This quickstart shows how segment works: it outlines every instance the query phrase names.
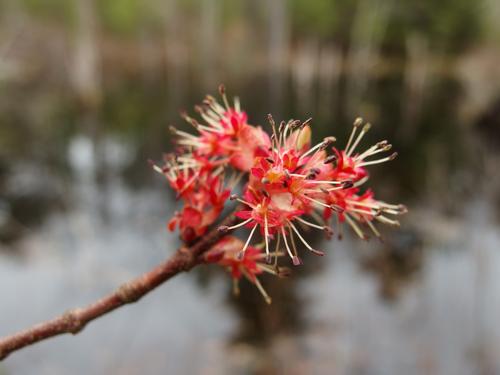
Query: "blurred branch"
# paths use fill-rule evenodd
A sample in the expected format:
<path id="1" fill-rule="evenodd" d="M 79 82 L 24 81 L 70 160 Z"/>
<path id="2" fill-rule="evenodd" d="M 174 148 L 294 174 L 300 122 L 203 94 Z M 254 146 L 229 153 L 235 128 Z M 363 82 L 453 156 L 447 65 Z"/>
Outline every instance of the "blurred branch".
<path id="1" fill-rule="evenodd" d="M 215 228 L 190 247 L 182 247 L 171 257 L 144 274 L 123 284 L 112 293 L 85 307 L 72 309 L 53 319 L 38 324 L 30 328 L 0 339 L 0 360 L 5 359 L 9 354 L 22 348 L 55 336 L 68 333 L 77 334 L 90 322 L 122 306 L 135 302 L 172 277 L 181 272 L 186 272 L 204 261 L 201 255 L 222 238 L 226 235 Z M 231 226 L 237 220 L 233 212 L 225 218 L 221 225 Z"/>

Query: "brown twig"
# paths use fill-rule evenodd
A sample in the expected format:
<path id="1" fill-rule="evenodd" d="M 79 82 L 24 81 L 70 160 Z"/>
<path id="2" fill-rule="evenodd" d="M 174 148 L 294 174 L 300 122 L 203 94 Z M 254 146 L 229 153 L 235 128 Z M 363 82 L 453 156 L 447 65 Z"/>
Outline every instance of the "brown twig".
<path id="1" fill-rule="evenodd" d="M 51 337 L 67 333 L 76 334 L 82 330 L 88 323 L 124 305 L 138 301 L 142 297 L 178 273 L 188 271 L 203 261 L 201 255 L 226 234 L 214 229 L 191 247 L 182 247 L 171 257 L 144 274 L 122 285 L 112 293 L 85 307 L 72 309 L 53 319 L 38 324 L 30 328 L 0 339 L 0 361 L 4 359 L 11 353 L 20 349 Z M 224 220 L 223 225 L 232 225 L 236 220 L 235 216 L 231 214 Z"/>

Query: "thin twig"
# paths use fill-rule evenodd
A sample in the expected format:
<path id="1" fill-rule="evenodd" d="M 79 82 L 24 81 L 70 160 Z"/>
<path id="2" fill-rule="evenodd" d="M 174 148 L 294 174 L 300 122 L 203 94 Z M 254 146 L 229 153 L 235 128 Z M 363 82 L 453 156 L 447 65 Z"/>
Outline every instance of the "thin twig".
<path id="1" fill-rule="evenodd" d="M 11 353 L 25 347 L 55 336 L 68 333 L 77 334 L 90 322 L 122 306 L 135 302 L 172 277 L 179 273 L 188 271 L 197 265 L 203 262 L 201 255 L 226 234 L 214 229 L 189 248 L 182 247 L 171 257 L 144 274 L 122 285 L 112 293 L 85 307 L 72 309 L 53 319 L 46 321 L 14 334 L 0 339 L 0 361 L 4 359 Z M 232 225 L 237 220 L 232 213 L 224 220 L 223 225 Z"/>

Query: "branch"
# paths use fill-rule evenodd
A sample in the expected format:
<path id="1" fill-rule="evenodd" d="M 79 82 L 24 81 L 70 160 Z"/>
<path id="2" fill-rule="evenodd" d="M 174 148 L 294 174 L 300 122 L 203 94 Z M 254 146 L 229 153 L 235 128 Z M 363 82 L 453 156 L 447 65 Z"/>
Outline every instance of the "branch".
<path id="1" fill-rule="evenodd" d="M 202 262 L 201 255 L 225 235 L 215 228 L 191 247 L 182 247 L 171 257 L 144 274 L 122 285 L 112 293 L 85 307 L 72 309 L 53 319 L 38 324 L 30 328 L 0 339 L 0 361 L 4 359 L 11 353 L 25 347 L 55 336 L 68 333 L 77 334 L 90 322 L 122 306 L 135 302 L 172 277 L 181 272 L 186 272 Z M 231 226 L 236 220 L 235 215 L 231 214 L 221 224 Z"/>

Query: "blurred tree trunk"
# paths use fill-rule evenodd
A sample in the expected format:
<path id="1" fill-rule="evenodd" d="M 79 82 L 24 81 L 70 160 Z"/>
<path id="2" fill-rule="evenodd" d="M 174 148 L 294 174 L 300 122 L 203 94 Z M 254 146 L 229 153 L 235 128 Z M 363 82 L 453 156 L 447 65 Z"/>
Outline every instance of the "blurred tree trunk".
<path id="1" fill-rule="evenodd" d="M 267 3 L 269 8 L 269 42 L 268 46 L 269 50 L 268 54 L 269 58 L 269 90 L 271 102 L 271 109 L 277 118 L 281 118 L 283 111 L 283 105 L 286 80 L 285 68 L 287 64 L 287 60 L 289 48 L 289 30 L 287 4 L 286 0 L 274 0 Z"/>
<path id="2" fill-rule="evenodd" d="M 164 3 L 165 19 L 165 51 L 167 83 L 168 117 L 168 121 L 176 120 L 178 111 L 185 99 L 187 82 L 187 74 L 188 52 L 186 49 L 186 42 L 182 37 L 185 33 L 182 16 L 179 8 L 179 4 L 178 0 L 166 0 Z"/>
<path id="3" fill-rule="evenodd" d="M 363 113 L 362 107 L 377 65 L 380 61 L 380 49 L 387 25 L 388 20 L 392 6 L 392 0 L 378 0 L 374 1 L 360 0 L 358 6 L 354 20 L 351 35 L 349 54 L 347 60 L 348 76 L 346 101 L 347 115 L 353 118 Z"/>
<path id="4" fill-rule="evenodd" d="M 76 0 L 77 22 L 74 38 L 74 44 L 73 65 L 71 71 L 71 80 L 75 93 L 84 106 L 92 110 L 99 107 L 102 99 L 101 78 L 101 72 L 99 58 L 99 51 L 97 37 L 97 23 L 95 11 L 95 5 L 93 0 Z"/>
<path id="5" fill-rule="evenodd" d="M 99 117 L 103 97 L 102 86 L 102 71 L 98 39 L 98 23 L 94 0 L 76 0 L 76 27 L 74 35 L 74 47 L 70 72 L 70 78 L 76 98 L 81 105 L 80 126 L 84 132 L 88 134 L 93 146 L 93 181 L 83 181 L 82 187 L 89 190 L 83 193 L 87 200 L 86 204 L 98 213 L 102 219 L 106 221 L 108 217 L 108 172 L 105 145 L 103 137 L 103 125 Z"/>
<path id="6" fill-rule="evenodd" d="M 324 119 L 329 120 L 333 117 L 335 110 L 335 106 L 338 99 L 338 85 L 340 76 L 342 72 L 342 52 L 337 46 L 328 44 L 321 48 L 319 59 L 319 84 L 318 107 L 319 115 Z"/>
<path id="7" fill-rule="evenodd" d="M 295 49 L 292 67 L 292 74 L 297 100 L 297 107 L 301 115 L 311 115 L 315 110 L 316 97 L 314 89 L 315 85 L 314 86 L 315 81 L 318 77 L 319 55 L 319 43 L 317 39 L 312 37 L 310 37 L 299 42 Z"/>
<path id="8" fill-rule="evenodd" d="M 402 126 L 398 127 L 399 136 L 405 140 L 411 140 L 416 135 L 420 113 L 422 108 L 426 86 L 429 74 L 429 67 L 430 55 L 427 41 L 422 35 L 412 34 L 406 38 L 407 61 L 405 65 L 404 74 L 404 88 L 402 104 Z"/>
<path id="9" fill-rule="evenodd" d="M 218 44 L 220 43 L 218 37 L 219 33 L 220 17 L 219 18 L 220 10 L 220 1 L 216 0 L 201 0 L 201 21 L 199 32 L 201 33 L 200 38 L 200 70 L 202 77 L 202 85 L 204 90 L 208 92 L 213 91 L 219 83 L 216 70 L 216 66 L 218 54 Z"/>

